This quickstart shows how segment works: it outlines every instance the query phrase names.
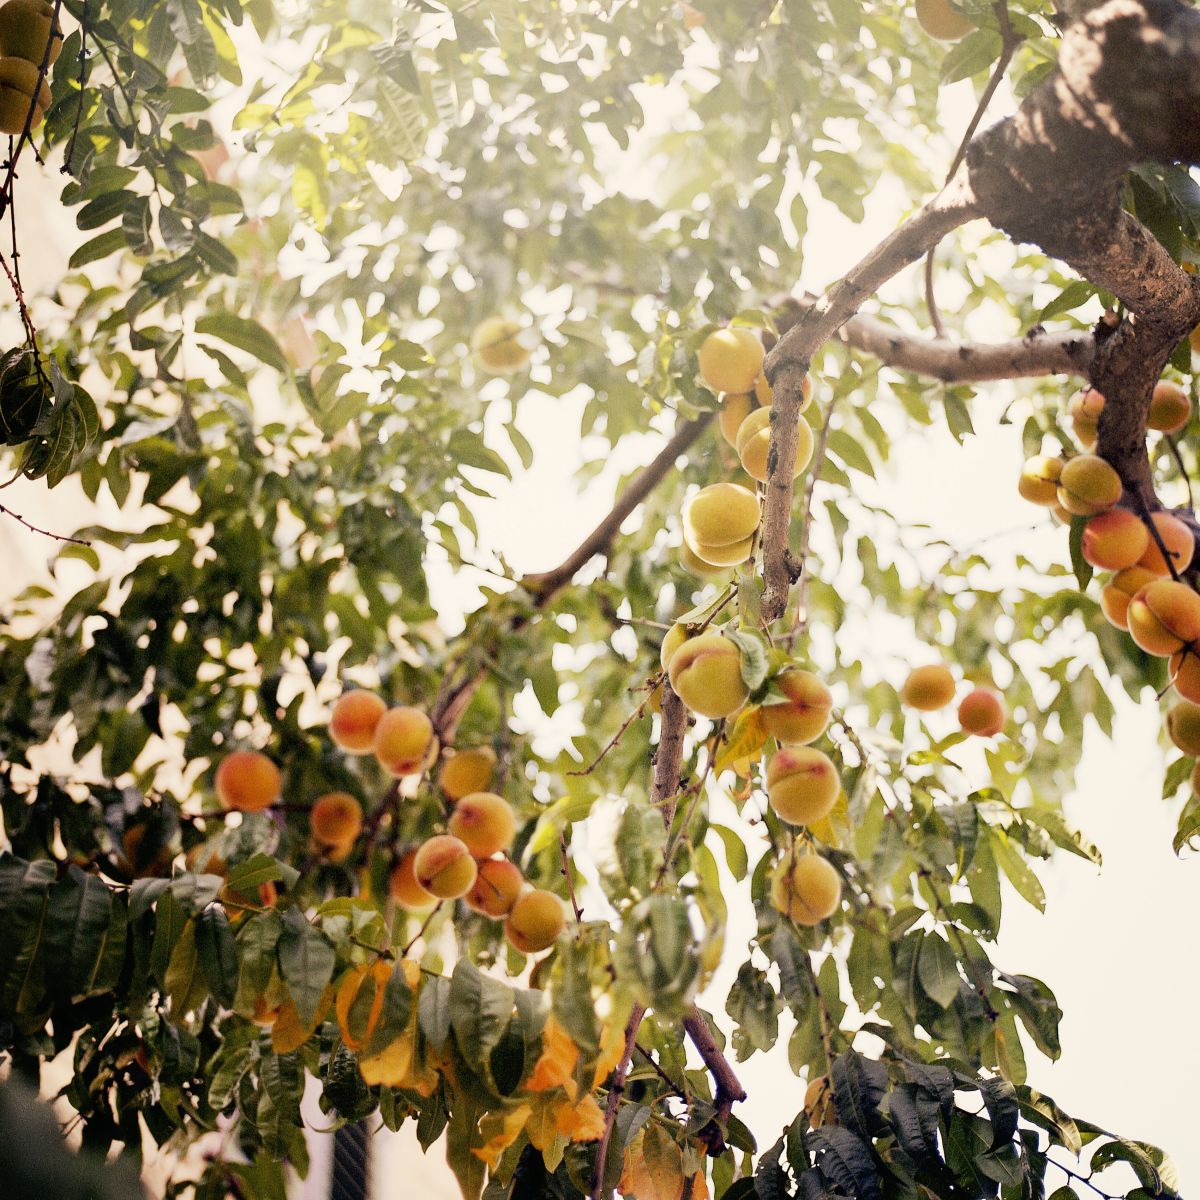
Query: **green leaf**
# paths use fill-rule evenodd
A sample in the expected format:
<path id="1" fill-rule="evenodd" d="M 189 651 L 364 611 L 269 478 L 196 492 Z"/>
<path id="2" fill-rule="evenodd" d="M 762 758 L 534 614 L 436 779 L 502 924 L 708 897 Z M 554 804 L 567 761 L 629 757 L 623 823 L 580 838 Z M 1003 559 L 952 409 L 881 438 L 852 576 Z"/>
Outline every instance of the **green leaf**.
<path id="1" fill-rule="evenodd" d="M 196 333 L 215 337 L 251 355 L 280 372 L 288 371 L 286 359 L 274 338 L 263 326 L 253 319 L 239 317 L 229 313 L 223 313 L 199 318 L 195 323 Z"/>
<path id="2" fill-rule="evenodd" d="M 321 998 L 332 977 L 336 961 L 335 948 L 321 930 L 308 923 L 297 909 L 289 909 L 284 916 L 278 947 L 280 969 L 289 993 L 302 1023 L 309 1026 L 315 1021 Z"/>
<path id="3" fill-rule="evenodd" d="M 1085 591 L 1093 576 L 1094 572 L 1092 567 L 1084 558 L 1082 552 L 1082 537 L 1089 518 L 1080 516 L 1072 516 L 1069 535 L 1069 548 L 1071 565 L 1080 590 Z"/>
<path id="4" fill-rule="evenodd" d="M 918 970 L 921 986 L 928 996 L 943 1008 L 948 1007 L 958 996 L 962 982 L 958 970 L 957 959 L 947 942 L 938 934 L 931 933 L 925 935 L 920 947 L 918 963 Z"/>
<path id="5" fill-rule="evenodd" d="M 1029 903 L 1043 913 L 1045 909 L 1045 894 L 1040 882 L 1019 851 L 1012 846 L 1007 836 L 1001 830 L 992 830 L 991 842 L 992 850 L 996 860 L 1018 893 Z"/>

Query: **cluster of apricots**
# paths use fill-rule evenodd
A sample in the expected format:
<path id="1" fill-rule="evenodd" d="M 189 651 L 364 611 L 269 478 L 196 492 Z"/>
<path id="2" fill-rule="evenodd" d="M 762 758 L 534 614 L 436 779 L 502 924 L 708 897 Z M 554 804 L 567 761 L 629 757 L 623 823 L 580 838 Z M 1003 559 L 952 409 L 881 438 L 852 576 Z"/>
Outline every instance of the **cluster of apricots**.
<path id="1" fill-rule="evenodd" d="M 941 710 L 953 702 L 957 693 L 957 686 L 951 670 L 943 662 L 915 667 L 911 670 L 899 692 L 902 704 L 922 712 L 933 712 Z M 993 737 L 1003 730 L 1008 714 L 1003 696 L 993 688 L 985 685 L 978 685 L 966 694 L 958 704 L 957 715 L 963 733 L 981 737 Z"/>
<path id="2" fill-rule="evenodd" d="M 46 0 L 8 0 L 0 8 L 0 132 L 16 135 L 40 125 L 52 101 L 51 90 L 42 73 L 43 63 L 48 68 L 60 55 L 63 43 L 63 32 L 55 18 L 54 6 Z"/>

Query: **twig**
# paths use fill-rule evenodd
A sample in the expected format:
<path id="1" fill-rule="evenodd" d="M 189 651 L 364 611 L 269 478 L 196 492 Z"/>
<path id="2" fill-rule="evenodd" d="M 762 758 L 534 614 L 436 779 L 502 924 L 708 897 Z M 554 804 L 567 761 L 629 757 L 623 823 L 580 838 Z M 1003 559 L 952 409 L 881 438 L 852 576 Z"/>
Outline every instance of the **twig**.
<path id="1" fill-rule="evenodd" d="M 608 1154 L 616 1118 L 629 1070 L 633 1051 L 639 1029 L 646 1010 L 644 1006 L 635 1004 L 625 1030 L 625 1043 L 622 1056 L 612 1074 L 607 1097 L 603 1132 L 597 1146 L 589 1195 L 590 1200 L 601 1200 L 613 1190 L 604 1186 Z"/>
<path id="2" fill-rule="evenodd" d="M 703 1014 L 694 1006 L 683 1019 L 683 1027 L 716 1083 L 714 1099 L 716 1110 L 713 1120 L 700 1131 L 699 1136 L 705 1141 L 710 1157 L 716 1157 L 725 1151 L 724 1127 L 732 1111 L 733 1103 L 746 1100 L 746 1092 L 714 1038 Z"/>
<path id="3" fill-rule="evenodd" d="M 0 513 L 9 516 L 31 531 L 60 542 L 68 543 L 85 546 L 91 546 L 90 541 L 56 533 L 37 526 L 33 524 L 12 509 L 0 504 Z"/>
<path id="4" fill-rule="evenodd" d="M 934 266 L 936 247 L 932 247 L 926 254 L 924 264 L 924 290 L 927 313 L 937 339 L 946 339 L 946 332 L 939 307 L 936 300 L 934 281 Z"/>
<path id="5" fill-rule="evenodd" d="M 415 935 L 403 948 L 401 952 L 401 957 L 406 957 L 412 948 L 424 935 L 433 919 L 441 909 L 442 905 L 440 901 L 429 914 Z"/>
<path id="6" fill-rule="evenodd" d="M 1164 434 L 1164 439 L 1168 446 L 1187 488 L 1189 509 L 1194 509 L 1192 482 L 1183 461 L 1175 438 L 1169 434 Z"/>
<path id="7" fill-rule="evenodd" d="M 624 721 L 610 740 L 597 755 L 587 768 L 566 773 L 570 777 L 585 777 L 593 773 L 600 763 L 620 742 L 623 735 L 630 726 L 643 715 L 646 708 L 650 703 L 659 684 L 665 682 L 665 672 L 661 670 L 647 680 L 648 693 L 635 709 Z"/>
<path id="8" fill-rule="evenodd" d="M 1173 580 L 1179 582 L 1181 578 L 1173 561 L 1176 555 L 1168 549 L 1156 524 L 1153 520 L 1151 511 L 1145 498 L 1139 489 L 1129 489 L 1139 510 L 1139 514 L 1157 547 L 1166 565 Z"/>
<path id="9" fill-rule="evenodd" d="M 662 1067 L 641 1044 L 635 1042 L 635 1050 L 640 1053 L 656 1074 L 677 1097 L 686 1103 L 690 1103 L 690 1097 L 679 1085 L 675 1083 Z"/>
<path id="10" fill-rule="evenodd" d="M 565 829 L 560 830 L 559 838 L 562 861 L 561 873 L 566 879 L 569 898 L 574 914 L 577 926 L 583 922 L 583 912 L 577 901 L 565 833 Z"/>

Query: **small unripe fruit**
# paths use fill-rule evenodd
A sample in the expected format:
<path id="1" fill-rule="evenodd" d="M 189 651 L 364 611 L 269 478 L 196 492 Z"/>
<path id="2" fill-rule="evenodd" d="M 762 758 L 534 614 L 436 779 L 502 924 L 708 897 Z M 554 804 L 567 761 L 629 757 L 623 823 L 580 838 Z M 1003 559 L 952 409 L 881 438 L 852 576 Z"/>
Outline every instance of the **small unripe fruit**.
<path id="1" fill-rule="evenodd" d="M 775 682 L 776 688 L 790 698 L 785 702 L 765 704 L 760 712 L 761 722 L 767 733 L 781 743 L 797 745 L 812 742 L 823 733 L 828 724 L 832 705 L 832 694 L 822 680 L 811 672 L 790 666 L 780 673 Z"/>
<path id="2" fill-rule="evenodd" d="M 354 842 L 362 828 L 363 814 L 359 801 L 353 796 L 346 793 L 337 792 L 321 796 L 314 804 L 310 814 L 310 829 L 315 840 L 325 844 L 344 845 Z"/>
<path id="3" fill-rule="evenodd" d="M 958 40 L 976 28 L 969 20 L 946 0 L 916 0 L 916 15 L 921 28 L 931 37 L 940 40 Z"/>
<path id="4" fill-rule="evenodd" d="M 36 68 L 40 68 L 44 59 L 51 67 L 60 55 L 64 41 L 61 27 L 54 19 L 54 6 L 46 0 L 8 0 L 0 8 L 0 56 L 23 59 Z"/>
<path id="5" fill-rule="evenodd" d="M 685 506 L 683 515 L 685 534 L 693 548 L 727 546 L 751 538 L 758 526 L 762 509 L 757 496 L 748 489 L 732 483 L 723 482 L 707 486 L 691 497 Z"/>
<path id="6" fill-rule="evenodd" d="M 1172 742 L 1187 755 L 1194 757 L 1200 756 L 1200 705 L 1187 700 L 1180 700 L 1172 706 L 1167 715 L 1167 732 Z"/>
<path id="7" fill-rule="evenodd" d="M 521 891 L 525 881 L 520 869 L 508 859 L 488 859 L 478 863 L 477 879 L 464 899 L 471 909 L 496 920 L 508 915 Z"/>
<path id="8" fill-rule="evenodd" d="M 754 401 L 751 395 L 744 393 L 725 395 L 717 420 L 721 434 L 730 446 L 736 447 L 737 433 L 742 423 L 754 408 Z"/>
<path id="9" fill-rule="evenodd" d="M 834 867 L 824 859 L 812 853 L 795 858 L 784 859 L 775 870 L 771 880 L 770 897 L 773 906 L 795 923 L 806 926 L 814 926 L 833 915 L 840 905 L 842 886 L 841 879 Z"/>
<path id="10" fill-rule="evenodd" d="M 686 707 L 702 716 L 717 719 L 729 716 L 743 705 L 748 695 L 748 688 L 741 673 L 741 652 L 737 644 L 718 633 L 706 633 L 685 641 L 672 655 L 669 671 L 671 685 Z"/>
<path id="11" fill-rule="evenodd" d="M 1066 463 L 1063 468 L 1058 489 L 1058 502 L 1069 512 L 1075 515 L 1095 516 L 1115 506 L 1120 499 L 1123 490 L 1119 476 L 1109 463 L 1095 455 L 1086 454 L 1077 456 Z"/>
<path id="12" fill-rule="evenodd" d="M 1169 381 L 1159 381 L 1154 388 L 1147 421 L 1148 427 L 1157 431 L 1169 434 L 1177 433 L 1186 427 L 1191 418 L 1192 412 L 1191 399 L 1181 386 Z"/>
<path id="13" fill-rule="evenodd" d="M 377 761 L 393 775 L 399 777 L 421 773 L 431 765 L 437 754 L 437 742 L 430 719 L 425 713 L 413 707 L 404 706 L 390 709 L 381 716 L 376 727 L 373 747 Z"/>
<path id="14" fill-rule="evenodd" d="M 486 790 L 492 779 L 496 762 L 495 752 L 487 745 L 460 750 L 444 760 L 439 777 L 439 784 L 444 795 L 455 802 L 472 793 Z"/>
<path id="15" fill-rule="evenodd" d="M 499 317 L 490 317 L 481 322 L 473 331 L 470 338 L 470 347 L 476 358 L 485 369 L 494 374 L 507 374 L 516 372 L 527 364 L 532 352 L 519 340 L 523 329 L 517 322 Z"/>
<path id="16" fill-rule="evenodd" d="M 675 652 L 688 638 L 686 626 L 680 623 L 676 623 L 668 631 L 664 638 L 660 648 L 660 664 L 663 670 L 668 670 L 670 661 Z"/>
<path id="17" fill-rule="evenodd" d="M 689 544 L 685 535 L 685 546 L 692 550 L 696 557 L 711 569 L 719 568 L 726 570 L 745 562 L 750 557 L 754 544 L 753 534 L 739 541 L 725 545 L 714 546 L 699 542 Z"/>
<path id="18" fill-rule="evenodd" d="M 373 693 L 360 689 L 353 689 L 343 694 L 334 704 L 329 725 L 330 736 L 336 745 L 350 754 L 361 755 L 369 753 L 373 748 L 376 729 L 387 708 L 385 701 Z"/>
<path id="19" fill-rule="evenodd" d="M 1200 705 L 1200 654 L 1190 649 L 1184 649 L 1172 655 L 1169 664 L 1169 677 L 1178 694 L 1185 699 Z"/>
<path id="20" fill-rule="evenodd" d="M 743 468 L 751 477 L 760 482 L 765 482 L 768 477 L 768 463 L 771 432 L 771 408 L 759 408 L 749 414 L 737 433 L 736 448 Z M 793 479 L 803 472 L 811 461 L 814 448 L 814 440 L 811 428 L 805 420 L 797 422 L 797 454 L 792 471 Z"/>
<path id="21" fill-rule="evenodd" d="M 1093 388 L 1089 388 L 1073 397 L 1068 406 L 1068 411 L 1076 437 L 1085 449 L 1090 450 L 1095 448 L 1098 438 L 1098 422 L 1105 405 L 1105 397 Z"/>
<path id="22" fill-rule="evenodd" d="M 976 688 L 961 701 L 958 710 L 958 717 L 961 728 L 969 734 L 985 737 L 993 736 L 1001 732 L 1007 719 L 1007 710 L 1003 698 L 993 689 L 981 686 Z"/>
<path id="23" fill-rule="evenodd" d="M 1182 573 L 1191 564 L 1195 549 L 1195 539 L 1191 529 L 1185 522 L 1167 512 L 1156 511 L 1151 514 L 1151 519 L 1166 549 L 1176 573 Z M 1155 538 L 1151 536 L 1146 550 L 1138 564 L 1159 576 L 1165 576 L 1171 573 Z"/>
<path id="24" fill-rule="evenodd" d="M 526 954 L 540 952 L 553 944 L 565 926 L 565 915 L 561 901 L 554 893 L 541 889 L 533 889 L 518 896 L 511 909 L 505 924 L 505 934 L 511 944 L 519 951 Z"/>
<path id="25" fill-rule="evenodd" d="M 920 711 L 936 711 L 953 702 L 956 689 L 955 680 L 949 668 L 943 664 L 930 664 L 912 668 L 899 694 L 903 703 Z"/>
<path id="26" fill-rule="evenodd" d="M 1150 540 L 1150 535 L 1144 522 L 1132 512 L 1124 509 L 1113 509 L 1089 520 L 1083 529 L 1081 545 L 1082 557 L 1093 566 L 1111 570 L 1119 570 L 1134 566 L 1143 557 Z"/>
<path id="27" fill-rule="evenodd" d="M 748 393 L 752 391 L 763 364 L 765 354 L 762 342 L 753 330 L 743 327 L 731 327 L 709 333 L 701 346 L 698 357 L 700 374 L 705 383 L 716 392 L 733 393 Z"/>
<path id="28" fill-rule="evenodd" d="M 795 825 L 807 825 L 823 819 L 833 808 L 841 789 L 841 780 L 834 762 L 821 751 L 807 746 L 782 748 L 771 756 L 767 765 L 767 782 L 770 807 L 783 822 Z"/>
<path id="29" fill-rule="evenodd" d="M 1130 601 L 1144 586 L 1158 578 L 1155 573 L 1138 564 L 1120 571 L 1102 589 L 1100 599 L 1102 609 L 1107 620 L 1118 629 L 1128 630 L 1127 614 Z"/>
<path id="30" fill-rule="evenodd" d="M 1028 459 L 1024 465 L 1018 484 L 1019 494 L 1028 501 L 1042 506 L 1051 507 L 1057 505 L 1057 488 L 1064 464 L 1062 459 L 1050 456 L 1036 456 Z"/>
<path id="31" fill-rule="evenodd" d="M 680 561 L 684 568 L 699 579 L 710 580 L 715 580 L 728 578 L 730 571 L 729 566 L 715 565 L 706 561 L 699 556 L 685 540 L 680 546 Z M 744 557 L 748 557 L 751 540 L 747 539 L 745 543 L 747 549 Z"/>
<path id="32" fill-rule="evenodd" d="M 422 844 L 416 853 L 413 865 L 414 877 L 419 885 L 437 899 L 452 899 L 466 895 L 476 880 L 477 866 L 468 848 L 459 838 L 449 835 L 435 835 Z"/>
<path id="33" fill-rule="evenodd" d="M 246 812 L 257 812 L 267 809 L 278 800 L 281 789 L 281 777 L 278 767 L 261 752 L 250 750 L 237 750 L 224 757 L 216 769 L 215 786 L 219 801 L 225 809 Z"/>
<path id="34" fill-rule="evenodd" d="M 417 911 L 427 909 L 436 903 L 436 898 L 419 883 L 415 876 L 414 865 L 418 849 L 414 847 L 405 851 L 396 862 L 389 876 L 389 895 L 403 908 L 410 911 Z"/>
<path id="35" fill-rule="evenodd" d="M 447 822 L 448 831 L 463 842 L 476 859 L 487 858 L 510 847 L 515 833 L 515 815 L 510 805 L 501 796 L 488 792 L 477 792 L 466 796 L 456 804 Z"/>
<path id="36" fill-rule="evenodd" d="M 754 393 L 759 404 L 763 407 L 770 407 L 773 402 L 773 391 L 764 374 L 760 374 L 755 383 Z M 797 411 L 802 413 L 810 407 L 812 400 L 812 385 L 810 376 L 805 375 L 801 387 L 801 402 Z"/>
<path id="37" fill-rule="evenodd" d="M 1128 630 L 1135 643 L 1149 654 L 1161 657 L 1167 657 L 1200 638 L 1200 596 L 1188 584 L 1160 578 L 1144 586 L 1132 599 L 1127 610 Z"/>

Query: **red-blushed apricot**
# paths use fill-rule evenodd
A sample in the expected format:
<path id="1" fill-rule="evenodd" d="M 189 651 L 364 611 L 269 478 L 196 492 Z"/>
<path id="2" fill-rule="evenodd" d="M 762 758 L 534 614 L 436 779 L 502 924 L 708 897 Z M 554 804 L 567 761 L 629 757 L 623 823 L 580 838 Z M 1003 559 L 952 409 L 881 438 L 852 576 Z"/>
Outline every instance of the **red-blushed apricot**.
<path id="1" fill-rule="evenodd" d="M 469 794 L 486 790 L 492 779 L 496 763 L 496 753 L 488 746 L 478 746 L 457 751 L 444 759 L 439 778 L 439 785 L 444 795 L 450 799 L 456 801 Z"/>
<path id="2" fill-rule="evenodd" d="M 755 383 L 754 394 L 759 404 L 763 407 L 770 407 L 773 402 L 773 389 L 766 379 L 765 374 L 760 374 Z M 812 382 L 809 376 L 805 375 L 801 387 L 801 402 L 797 411 L 802 413 L 810 407 L 812 400 Z"/>
<path id="3" fill-rule="evenodd" d="M 466 845 L 474 858 L 483 859 L 505 850 L 511 845 L 515 832 L 515 815 L 512 808 L 501 796 L 488 792 L 476 792 L 468 795 L 456 803 L 447 823 L 448 831 Z"/>
<path id="4" fill-rule="evenodd" d="M 496 858 L 479 862 L 476 881 L 464 898 L 467 905 L 475 911 L 497 920 L 508 915 L 521 891 L 525 881 L 520 869 L 508 859 Z"/>
<path id="5" fill-rule="evenodd" d="M 842 888 L 841 878 L 835 868 L 825 859 L 815 854 L 807 854 L 786 858 L 776 867 L 771 879 L 770 898 L 774 907 L 795 923 L 806 926 L 813 926 L 833 915 L 840 905 Z"/>
<path id="6" fill-rule="evenodd" d="M 226 810 L 249 812 L 263 811 L 278 801 L 281 790 L 281 776 L 278 768 L 266 755 L 254 750 L 237 750 L 225 756 L 218 765 L 215 776 L 215 787 L 219 801 Z"/>
<path id="7" fill-rule="evenodd" d="M 1136 565 L 1117 572 L 1102 589 L 1100 599 L 1102 610 L 1109 623 L 1122 630 L 1128 630 L 1127 613 L 1129 604 L 1135 594 L 1144 586 L 1160 576 L 1140 565 Z"/>
<path id="8" fill-rule="evenodd" d="M 1093 566 L 1111 570 L 1119 570 L 1136 565 L 1145 552 L 1150 540 L 1149 531 L 1140 517 L 1125 509 L 1113 509 L 1089 520 L 1083 529 L 1081 548 L 1083 558 Z"/>
<path id="9" fill-rule="evenodd" d="M 804 1107 L 810 1126 L 815 1129 L 821 1126 L 837 1123 L 835 1098 L 830 1079 L 826 1074 L 810 1080 L 804 1095 Z"/>
<path id="10" fill-rule="evenodd" d="M 754 388 L 755 382 L 761 371 L 765 355 L 763 344 L 758 334 L 749 328 L 733 326 L 710 333 L 701 345 L 698 356 L 698 362 L 701 378 L 713 391 L 725 393 L 750 393 Z"/>
<path id="11" fill-rule="evenodd" d="M 1169 434 L 1177 433 L 1187 426 L 1191 418 L 1192 408 L 1190 397 L 1178 384 L 1168 381 L 1160 381 L 1154 386 L 1147 422 L 1148 427 L 1157 431 Z"/>
<path id="12" fill-rule="evenodd" d="M 64 35 L 61 26 L 55 18 L 55 6 L 47 0 L 7 0 L 0 8 L 0 55 L 25 61 L 39 69 L 44 60 L 49 67 L 56 62 L 63 48 Z"/>
<path id="13" fill-rule="evenodd" d="M 1095 516 L 1115 506 L 1121 497 L 1123 489 L 1118 474 L 1110 464 L 1096 455 L 1082 454 L 1071 459 L 1063 466 L 1057 494 L 1059 503 L 1073 515 Z"/>
<path id="14" fill-rule="evenodd" d="M 1169 666 L 1169 679 L 1180 697 L 1200 705 L 1200 652 L 1186 648 L 1171 655 Z"/>
<path id="15" fill-rule="evenodd" d="M 737 432 L 743 422 L 754 409 L 754 399 L 752 395 L 744 393 L 725 395 L 717 418 L 718 426 L 723 437 L 729 445 L 736 448 Z"/>
<path id="16" fill-rule="evenodd" d="M 416 853 L 413 865 L 414 878 L 422 888 L 438 899 L 453 899 L 465 895 L 474 883 L 477 873 L 477 866 L 467 846 L 457 837 L 450 835 L 434 835 L 421 845 Z"/>
<path id="17" fill-rule="evenodd" d="M 767 481 L 769 451 L 771 432 L 771 408 L 759 408 L 750 413 L 738 430 L 735 447 L 744 470 L 754 479 L 760 482 Z M 792 471 L 793 479 L 801 474 L 811 462 L 814 448 L 814 438 L 811 428 L 805 420 L 797 422 L 797 452 Z"/>
<path id="18" fill-rule="evenodd" d="M 686 625 L 675 623 L 668 631 L 664 638 L 660 648 L 660 664 L 663 670 L 667 670 L 673 655 L 688 638 Z"/>
<path id="19" fill-rule="evenodd" d="M 518 371 L 527 364 L 531 356 L 531 351 L 521 340 L 522 328 L 519 323 L 502 317 L 494 316 L 485 319 L 476 326 L 470 337 L 470 347 L 478 362 L 489 372 L 495 374 L 506 374 Z"/>
<path id="20" fill-rule="evenodd" d="M 827 727 L 832 706 L 832 694 L 822 680 L 812 672 L 794 667 L 787 667 L 774 680 L 774 687 L 788 697 L 788 701 L 764 704 L 760 712 L 760 720 L 767 733 L 781 743 L 797 745 L 810 743 L 822 734 Z"/>
<path id="21" fill-rule="evenodd" d="M 938 663 L 919 666 L 911 670 L 900 691 L 900 697 L 903 703 L 920 711 L 937 711 L 953 701 L 957 689 L 953 674 L 945 664 Z"/>
<path id="22" fill-rule="evenodd" d="M 381 716 L 376 727 L 373 749 L 379 763 L 393 775 L 399 777 L 423 773 L 436 758 L 438 746 L 430 717 L 415 707 L 403 706 L 390 709 Z"/>
<path id="23" fill-rule="evenodd" d="M 387 710 L 387 705 L 381 697 L 362 689 L 353 689 L 343 694 L 335 703 L 331 715 L 329 729 L 331 738 L 338 747 L 351 754 L 360 755 L 370 753 L 374 746 L 375 732 L 381 718 Z"/>
<path id="24" fill-rule="evenodd" d="M 1195 540 L 1191 529 L 1185 522 L 1167 512 L 1157 511 L 1151 514 L 1151 519 L 1177 573 L 1182 573 L 1191 563 L 1195 549 Z M 1155 538 L 1151 534 L 1146 551 L 1137 564 L 1161 576 L 1165 576 L 1171 573 Z"/>
<path id="25" fill-rule="evenodd" d="M 1132 599 L 1127 610 L 1127 624 L 1130 635 L 1139 647 L 1152 655 L 1165 658 L 1200 638 L 1200 596 L 1188 584 L 1160 578 L 1144 586 Z"/>
<path id="26" fill-rule="evenodd" d="M 321 796 L 314 804 L 310 813 L 310 829 L 314 839 L 322 843 L 340 845 L 353 842 L 361 831 L 363 820 L 362 806 L 355 797 L 346 793 L 336 792 Z"/>
<path id="27" fill-rule="evenodd" d="M 401 907 L 409 911 L 418 911 L 429 909 L 438 899 L 419 884 L 414 871 L 414 865 L 418 847 L 412 847 L 403 852 L 393 867 L 389 877 L 389 894 Z"/>
<path id="28" fill-rule="evenodd" d="M 565 926 L 565 914 L 561 900 L 552 892 L 542 889 L 533 889 L 523 893 L 515 900 L 505 923 L 505 935 L 514 948 L 525 954 L 540 952 L 553 944 Z"/>
<path id="29" fill-rule="evenodd" d="M 972 690 L 959 704 L 958 717 L 961 728 L 968 734 L 984 737 L 993 736 L 1001 732 L 1007 719 L 1007 708 L 1002 696 L 993 689 L 985 686 L 979 686 Z"/>
<path id="30" fill-rule="evenodd" d="M 754 492 L 737 484 L 723 482 L 707 486 L 692 496 L 685 504 L 683 516 L 685 535 L 693 548 L 704 557 L 699 548 L 728 546 L 745 540 L 752 536 L 758 526 L 761 514 L 760 502 Z"/>
<path id="31" fill-rule="evenodd" d="M 668 674 L 672 687 L 687 708 L 700 715 L 715 719 L 730 716 L 744 704 L 749 690 L 742 676 L 740 649 L 735 642 L 714 631 L 687 640 L 672 655 Z"/>
<path id="32" fill-rule="evenodd" d="M 1193 757 L 1200 757 L 1200 705 L 1182 698 L 1174 704 L 1168 712 L 1166 722 L 1168 735 L 1173 743 L 1184 753 Z"/>
<path id="33" fill-rule="evenodd" d="M 1028 501 L 1041 506 L 1052 507 L 1057 504 L 1057 488 L 1064 463 L 1061 458 L 1049 456 L 1036 456 L 1028 459 L 1024 464 L 1018 483 L 1019 494 Z"/>
<path id="34" fill-rule="evenodd" d="M 698 578 L 706 580 L 715 580 L 728 578 L 730 574 L 730 566 L 738 564 L 721 565 L 709 563 L 700 557 L 685 540 L 680 546 L 680 561 L 686 570 Z M 748 557 L 752 543 L 750 538 L 745 541 L 745 552 L 742 558 Z"/>
<path id="35" fill-rule="evenodd" d="M 1098 438 L 1098 422 L 1105 405 L 1105 397 L 1093 388 L 1089 388 L 1075 395 L 1068 405 L 1068 411 L 1076 438 L 1085 449 L 1090 450 L 1095 448 Z"/>
<path id="36" fill-rule="evenodd" d="M 771 755 L 767 765 L 767 784 L 770 807 L 782 821 L 794 825 L 809 825 L 827 816 L 834 806 L 841 789 L 841 780 L 834 762 L 825 753 L 808 746 L 784 747 Z"/>

